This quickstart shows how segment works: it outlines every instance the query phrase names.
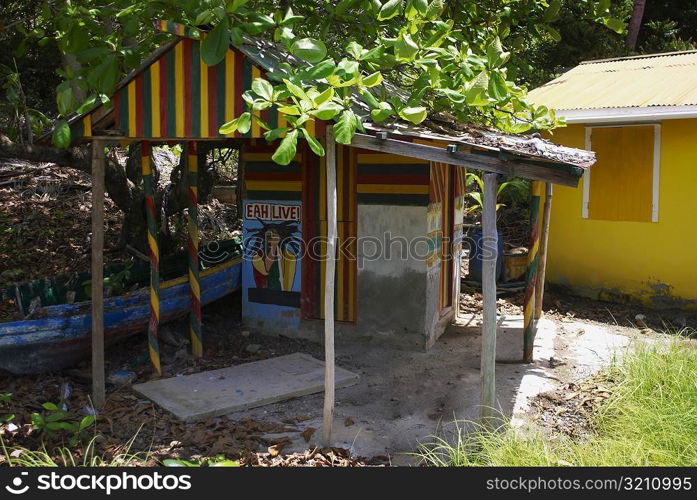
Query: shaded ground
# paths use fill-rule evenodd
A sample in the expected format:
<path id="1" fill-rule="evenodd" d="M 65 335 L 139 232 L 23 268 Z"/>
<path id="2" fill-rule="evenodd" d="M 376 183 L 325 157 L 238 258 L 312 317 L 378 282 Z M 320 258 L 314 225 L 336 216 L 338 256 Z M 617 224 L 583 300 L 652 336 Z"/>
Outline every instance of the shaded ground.
<path id="1" fill-rule="evenodd" d="M 0 161 L 0 288 L 8 284 L 53 276 L 70 272 L 90 272 L 91 205 L 91 180 L 88 174 L 71 168 L 20 161 Z M 214 198 L 199 205 L 199 225 L 202 249 L 207 242 L 233 238 L 241 233 L 235 205 L 225 205 Z M 107 195 L 105 199 L 105 264 L 113 264 L 136 258 L 123 248 L 118 248 L 123 214 Z M 14 298 L 0 299 L 0 321 L 20 319 Z M 178 248 L 183 251 L 186 242 L 185 221 L 172 216 L 169 231 L 179 237 Z M 172 168 L 166 161 L 160 161 L 161 183 L 166 183 Z"/>
<path id="2" fill-rule="evenodd" d="M 323 396 L 318 394 L 187 425 L 134 394 L 129 387 L 110 386 L 107 404 L 97 420 L 97 451 L 107 458 L 123 451 L 126 443 L 133 438 L 131 451 L 151 451 L 150 464 L 169 458 L 192 459 L 222 455 L 253 465 L 353 465 L 416 462 L 410 452 L 434 434 L 448 435 L 453 420 L 476 419 L 479 412 L 479 333 L 476 321 L 481 308 L 481 296 L 474 291 L 461 296 L 460 313 L 470 318 L 449 330 L 428 353 L 363 344 L 338 343 L 336 364 L 362 375 L 359 384 L 337 391 L 333 449 L 318 449 Z M 518 318 L 503 321 L 499 330 L 497 376 L 499 407 L 507 415 L 526 414 L 531 404 L 542 425 L 569 433 L 585 433 L 583 412 L 592 410 L 597 398 L 603 398 L 601 388 L 584 381 L 608 363 L 634 337 L 651 336 L 651 328 L 663 329 L 666 325 L 697 326 L 696 313 L 650 310 L 580 299 L 551 289 L 545 298 L 545 321 L 536 339 L 535 362 L 527 366 L 515 362 L 521 358 L 522 336 Z M 16 178 L 13 166 L 4 166 L 0 175 L 0 249 L 0 278 L 12 281 L 62 272 L 67 268 L 89 267 L 89 179 L 78 172 L 36 166 L 35 176 Z M 189 354 L 187 320 L 161 327 L 163 376 L 171 377 L 298 352 L 323 360 L 322 345 L 283 337 L 265 337 L 251 334 L 240 324 L 239 293 L 204 308 L 204 360 L 194 361 Z M 49 449 L 71 436 L 47 439 L 31 427 L 32 412 L 47 414 L 41 404 L 51 402 L 68 407 L 69 420 L 79 421 L 89 410 L 90 372 L 88 361 L 59 373 L 19 377 L 0 373 L 0 393 L 12 393 L 11 401 L 0 409 L 0 415 L 13 412 L 16 416 L 0 426 L 0 433 L 6 445 L 21 445 L 36 449 L 44 439 Z M 107 374 L 122 370 L 133 371 L 137 383 L 152 377 L 143 333 L 107 350 Z M 499 313 L 509 317 L 522 313 L 522 292 L 500 294 Z M 107 248 L 112 250 L 118 235 L 118 215 L 107 199 Z M 202 210 L 203 223 L 212 233 L 230 228 L 216 228 L 219 207 L 214 204 Z M 6 183 L 1 175 L 13 170 Z M 118 258 L 117 254 L 107 251 L 108 258 Z"/>
<path id="3" fill-rule="evenodd" d="M 332 462 L 355 465 L 416 463 L 413 453 L 419 443 L 436 434 L 449 435 L 452 420 L 475 420 L 479 413 L 479 361 L 480 338 L 477 324 L 459 324 L 450 329 L 429 352 L 396 349 L 364 343 L 341 343 L 337 345 L 337 365 L 361 375 L 357 385 L 337 390 L 333 443 L 338 448 L 313 455 L 321 434 L 322 393 L 191 424 L 182 423 L 133 393 L 130 388 L 110 385 L 107 405 L 98 420 L 98 451 L 108 457 L 122 451 L 125 443 L 135 436 L 131 451 L 152 451 L 151 464 L 168 458 L 191 459 L 220 455 L 241 460 L 246 464 L 325 465 Z M 501 324 L 498 343 L 497 386 L 500 408 L 506 416 L 527 411 L 531 397 L 570 382 L 577 383 L 595 372 L 612 358 L 614 350 L 630 341 L 627 336 L 608 333 L 605 329 L 588 325 L 580 336 L 577 322 L 564 323 L 550 320 L 539 331 L 533 365 L 510 363 L 521 358 L 522 332 L 516 318 Z M 184 320 L 164 327 L 161 346 L 164 376 L 176 376 L 300 351 L 322 360 L 322 345 L 281 337 L 266 337 L 248 333 L 239 321 L 239 295 L 233 295 L 204 309 L 204 360 L 194 361 L 188 354 L 188 324 Z M 88 362 L 79 367 L 54 374 L 18 377 L 0 374 L 0 388 L 13 394 L 11 403 L 0 412 L 15 413 L 11 428 L 4 424 L 2 432 L 6 444 L 38 447 L 42 437 L 31 429 L 31 412 L 44 412 L 40 406 L 47 401 L 59 404 L 67 383 L 73 391 L 64 401 L 74 419 L 84 416 L 90 390 Z M 134 371 L 139 382 L 151 378 L 144 334 L 107 350 L 107 374 L 123 369 Z"/>
<path id="4" fill-rule="evenodd" d="M 561 321 L 583 321 L 598 325 L 604 325 L 610 328 L 615 327 L 635 329 L 639 331 L 646 329 L 646 333 L 653 331 L 678 331 L 684 328 L 697 329 L 697 312 L 679 309 L 651 309 L 638 305 L 621 304 L 589 299 L 571 294 L 562 288 L 553 286 L 546 286 L 543 307 L 545 317 Z M 499 290 L 497 306 L 499 313 L 523 314 L 523 291 L 513 291 Z M 481 309 L 482 296 L 478 288 L 463 288 L 460 306 L 461 314 L 478 313 Z"/>
<path id="5" fill-rule="evenodd" d="M 49 164 L 16 163 L 2 162 L 0 166 L 0 285 L 63 273 L 67 270 L 88 270 L 90 263 L 91 201 L 90 176 L 77 170 L 53 166 Z M 121 216 L 119 211 L 107 196 L 105 202 L 105 253 L 107 261 L 114 261 L 113 253 L 120 232 Z"/>

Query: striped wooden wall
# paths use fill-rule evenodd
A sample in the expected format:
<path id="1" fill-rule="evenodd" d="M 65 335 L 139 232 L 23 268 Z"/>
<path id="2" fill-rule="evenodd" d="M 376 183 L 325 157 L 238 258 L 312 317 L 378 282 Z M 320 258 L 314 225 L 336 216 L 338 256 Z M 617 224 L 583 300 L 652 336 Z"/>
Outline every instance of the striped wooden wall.
<path id="1" fill-rule="evenodd" d="M 359 204 L 428 206 L 429 201 L 429 162 L 421 160 L 384 153 L 361 150 L 356 150 L 357 170 L 357 200 Z"/>
<path id="2" fill-rule="evenodd" d="M 242 94 L 250 88 L 253 80 L 264 76 L 264 72 L 247 57 L 237 50 L 229 49 L 223 62 L 213 66 L 206 66 L 200 59 L 200 41 L 189 38 L 182 39 L 120 88 L 112 97 L 115 127 L 124 137 L 150 139 L 195 139 L 220 138 L 219 127 L 248 110 Z M 73 138 L 92 136 L 92 113 L 72 124 Z M 286 126 L 285 117 L 274 109 L 255 112 L 272 128 Z M 251 129 L 246 134 L 234 133 L 226 137 L 262 138 L 265 130 L 254 120 Z M 323 122 L 308 121 L 306 126 L 311 135 L 324 134 Z"/>
<path id="3" fill-rule="evenodd" d="M 246 194 L 246 200 L 301 200 L 302 196 L 303 178 L 302 166 L 303 162 L 303 154 L 308 155 L 312 152 L 304 152 L 300 149 L 294 160 L 285 166 L 276 164 L 271 158 L 275 150 L 275 144 L 269 144 L 264 140 L 254 139 L 244 143 L 241 159 L 244 163 L 244 174 Z"/>
<path id="4" fill-rule="evenodd" d="M 324 291 L 326 260 L 316 258 L 326 255 L 326 241 L 327 229 L 325 160 L 308 153 L 304 168 L 305 189 L 303 195 L 304 240 L 308 247 L 308 255 L 303 264 L 303 277 L 301 307 L 305 318 L 324 318 Z M 356 320 L 357 261 L 356 256 L 357 247 L 356 190 L 355 148 L 337 145 L 337 201 L 338 259 L 336 265 L 335 304 L 335 319 L 339 321 L 352 322 Z"/>
<path id="5" fill-rule="evenodd" d="M 432 252 L 428 261 L 428 268 L 438 266 L 440 283 L 439 290 L 439 304 L 441 310 L 453 305 L 453 277 L 457 275 L 456 270 L 454 266 L 459 265 L 455 257 L 459 256 L 462 243 L 462 215 L 466 169 L 446 164 L 433 162 L 430 169 L 431 174 L 429 188 L 429 237 Z"/>

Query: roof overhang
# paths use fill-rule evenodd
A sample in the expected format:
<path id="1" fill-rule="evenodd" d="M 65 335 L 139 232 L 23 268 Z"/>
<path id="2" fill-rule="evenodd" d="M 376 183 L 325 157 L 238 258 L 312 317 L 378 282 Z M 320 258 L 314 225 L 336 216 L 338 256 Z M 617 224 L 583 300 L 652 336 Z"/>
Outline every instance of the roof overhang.
<path id="1" fill-rule="evenodd" d="M 455 138 L 451 138 L 450 144 L 440 144 L 431 137 L 409 137 L 401 134 L 389 139 L 387 131 L 379 131 L 375 135 L 358 133 L 352 139 L 351 146 L 358 148 L 425 160 L 472 168 L 504 175 L 510 178 L 521 177 L 574 187 L 578 185 L 585 169 L 580 166 L 493 148 L 485 148 L 461 142 Z M 413 139 L 421 140 L 421 143 L 413 142 Z"/>
<path id="2" fill-rule="evenodd" d="M 611 108 L 579 109 L 569 110 L 556 110 L 557 116 L 565 118 L 567 124 L 573 124 L 626 123 L 659 121 L 663 120 L 697 118 L 697 105 L 682 105 L 680 106 L 625 107 Z"/>

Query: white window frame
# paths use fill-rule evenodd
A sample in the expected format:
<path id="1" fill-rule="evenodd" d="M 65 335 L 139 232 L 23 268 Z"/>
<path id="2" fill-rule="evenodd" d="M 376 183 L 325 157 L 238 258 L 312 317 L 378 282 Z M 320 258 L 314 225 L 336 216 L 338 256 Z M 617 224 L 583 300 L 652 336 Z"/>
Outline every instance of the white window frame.
<path id="1" fill-rule="evenodd" d="M 659 214 L 659 198 L 660 176 L 661 140 L 661 125 L 657 123 L 645 123 L 641 124 L 616 124 L 585 126 L 585 150 L 592 150 L 592 130 L 596 128 L 611 128 L 626 127 L 653 126 L 654 130 L 653 164 L 652 173 L 652 213 L 651 222 L 658 222 Z M 585 170 L 583 180 L 582 213 L 582 219 L 589 219 L 589 208 L 591 168 Z"/>

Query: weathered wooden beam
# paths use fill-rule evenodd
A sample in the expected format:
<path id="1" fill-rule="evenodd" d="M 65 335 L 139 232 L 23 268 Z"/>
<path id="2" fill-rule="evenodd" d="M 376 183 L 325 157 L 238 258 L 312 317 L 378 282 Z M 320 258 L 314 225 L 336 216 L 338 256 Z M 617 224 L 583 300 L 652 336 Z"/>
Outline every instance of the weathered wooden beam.
<path id="1" fill-rule="evenodd" d="M 188 254 L 189 276 L 189 286 L 191 294 L 190 333 L 192 348 L 192 353 L 195 358 L 201 358 L 203 354 L 201 296 L 199 269 L 199 236 L 198 213 L 198 147 L 196 141 L 189 141 L 186 146 L 187 183 L 188 189 Z"/>
<path id="2" fill-rule="evenodd" d="M 482 229 L 484 246 L 485 250 L 482 255 L 482 279 L 483 313 L 481 341 L 481 364 L 480 373 L 481 383 L 480 414 L 482 423 L 489 426 L 493 426 L 493 422 L 497 416 L 495 378 L 496 342 L 497 328 L 496 282 L 496 264 L 498 256 L 498 235 L 496 224 L 497 173 L 485 173 L 482 216 Z"/>
<path id="3" fill-rule="evenodd" d="M 415 143 L 393 139 L 381 139 L 365 134 L 355 134 L 350 145 L 355 147 L 437 162 L 469 167 L 487 172 L 503 174 L 509 177 L 520 177 L 576 187 L 583 173 L 583 168 L 567 165 L 559 165 L 552 162 L 528 162 L 523 159 L 510 159 L 510 152 L 507 159 L 499 158 L 490 154 L 485 155 L 474 152 L 460 151 L 451 151 L 446 148 Z"/>
<path id="4" fill-rule="evenodd" d="M 535 310 L 534 317 L 536 320 L 541 318 L 545 286 L 546 268 L 548 245 L 550 223 L 553 191 L 553 187 L 551 183 L 546 183 L 545 190 L 545 198 L 542 222 L 538 268 L 538 273 L 536 281 L 535 296 Z"/>
<path id="5" fill-rule="evenodd" d="M 326 186 L 327 220 L 327 252 L 325 258 L 324 316 L 325 338 L 325 383 L 323 417 L 323 441 L 325 446 L 330 446 L 334 408 L 335 376 L 334 329 L 334 308 L 335 268 L 337 228 L 337 198 L 336 175 L 336 146 L 332 128 L 328 126 L 326 136 Z"/>
<path id="6" fill-rule="evenodd" d="M 524 336 L 523 359 L 524 363 L 532 363 L 533 359 L 533 350 L 534 340 L 536 333 L 536 324 L 534 315 L 535 309 L 535 293 L 538 274 L 540 239 L 540 206 L 544 183 L 537 181 L 533 181 L 531 188 L 530 213 L 530 226 L 531 226 L 529 239 L 526 280 L 523 309 L 524 317 Z"/>
<path id="7" fill-rule="evenodd" d="M 155 207 L 154 192 L 150 154 L 151 145 L 144 141 L 141 145 L 141 164 L 148 231 L 148 240 L 150 259 L 150 317 L 148 331 L 148 349 L 152 366 L 157 374 L 161 376 L 161 366 L 158 335 L 160 319 L 160 275 L 158 234 L 157 225 L 157 215 Z"/>
<path id="8" fill-rule="evenodd" d="M 103 260 L 104 238 L 104 186 L 105 172 L 104 143 L 100 141 L 94 141 L 92 145 L 92 227 L 91 250 L 91 305 L 92 327 L 91 338 L 92 360 L 92 403 L 98 409 L 103 408 L 105 403 L 105 375 L 104 352 L 104 321 L 103 298 Z"/>

